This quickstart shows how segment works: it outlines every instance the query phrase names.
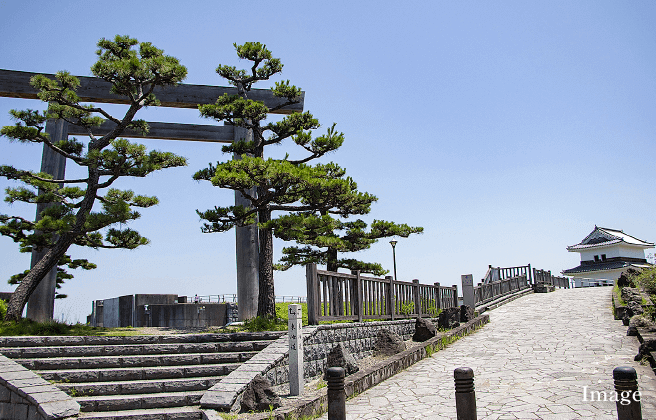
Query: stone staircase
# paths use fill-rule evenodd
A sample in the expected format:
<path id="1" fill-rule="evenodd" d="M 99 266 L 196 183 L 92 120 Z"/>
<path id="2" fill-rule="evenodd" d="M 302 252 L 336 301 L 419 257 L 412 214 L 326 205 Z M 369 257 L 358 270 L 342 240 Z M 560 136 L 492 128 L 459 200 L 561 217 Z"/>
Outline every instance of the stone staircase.
<path id="1" fill-rule="evenodd" d="M 81 406 L 80 418 L 91 419 L 202 419 L 202 414 L 198 406 L 203 393 L 247 360 L 281 336 L 285 332 L 264 332 L 258 333 L 210 334 L 113 337 L 8 337 L 0 339 L 0 353 L 33 371 L 73 397 Z"/>

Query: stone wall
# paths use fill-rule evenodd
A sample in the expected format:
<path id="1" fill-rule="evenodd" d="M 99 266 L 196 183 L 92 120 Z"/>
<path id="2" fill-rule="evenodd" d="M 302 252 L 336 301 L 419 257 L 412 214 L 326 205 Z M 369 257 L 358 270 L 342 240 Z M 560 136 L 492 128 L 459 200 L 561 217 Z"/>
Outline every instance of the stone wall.
<path id="1" fill-rule="evenodd" d="M 328 354 L 336 344 L 341 343 L 358 360 L 372 355 L 378 329 L 385 328 L 400 335 L 405 340 L 411 339 L 415 329 L 415 319 L 404 319 L 394 321 L 326 324 L 312 328 L 304 327 L 309 333 L 304 335 L 304 378 L 311 378 L 321 374 L 325 371 Z M 273 365 L 266 373 L 267 378 L 275 385 L 288 383 L 288 358 L 284 357 Z M 431 320 L 436 324 L 437 320 Z"/>
<path id="2" fill-rule="evenodd" d="M 66 394 L 34 373 L 0 354 L 0 419 L 7 420 L 43 420 L 76 418 L 80 410 L 79 404 Z"/>

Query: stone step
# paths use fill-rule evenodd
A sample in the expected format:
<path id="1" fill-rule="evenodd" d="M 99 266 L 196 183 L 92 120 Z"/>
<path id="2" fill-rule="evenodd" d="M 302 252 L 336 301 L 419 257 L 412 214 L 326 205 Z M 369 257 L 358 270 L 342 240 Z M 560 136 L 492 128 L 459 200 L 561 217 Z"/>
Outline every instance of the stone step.
<path id="1" fill-rule="evenodd" d="M 264 341 L 224 342 L 198 343 L 150 344 L 130 345 L 70 346 L 36 347 L 8 347 L 0 348 L 0 352 L 7 357 L 15 359 L 74 357 L 113 356 L 136 355 L 195 353 L 242 352 L 260 351 L 268 346 L 272 341 Z"/>
<path id="2" fill-rule="evenodd" d="M 114 411 L 157 408 L 163 408 L 193 406 L 198 406 L 204 391 L 198 391 L 194 392 L 178 392 L 147 394 L 117 395 L 82 397 L 76 397 L 75 399 L 80 405 L 82 411 L 87 412 Z"/>
<path id="3" fill-rule="evenodd" d="M 285 334 L 284 330 L 274 332 L 246 332 L 232 333 L 200 334 L 161 335 L 139 336 L 121 336 L 117 337 L 109 336 L 22 336 L 0 337 L 0 347 L 13 347 L 78 346 L 154 344 L 195 343 L 257 341 L 264 340 L 268 341 L 275 340 Z"/>
<path id="4" fill-rule="evenodd" d="M 223 377 L 201 377 L 177 379 L 167 379 L 132 381 L 98 382 L 74 383 L 61 383 L 55 384 L 59 389 L 75 397 L 86 397 L 104 395 L 122 395 L 175 392 L 192 391 L 203 391 L 208 389 L 220 381 Z"/>
<path id="5" fill-rule="evenodd" d="M 202 413 L 197 407 L 171 407 L 173 408 L 150 409 L 116 411 L 96 412 L 81 412 L 78 417 L 79 419 L 100 420 L 200 420 L 203 418 Z"/>
<path id="6" fill-rule="evenodd" d="M 252 351 L 247 352 L 215 353 L 198 353 L 155 355 L 98 356 L 94 357 L 79 357 L 32 359 L 14 359 L 14 361 L 31 370 L 81 369 L 119 368 L 130 367 L 171 366 L 211 364 L 236 363 L 241 363 L 249 359 L 258 352 Z"/>
<path id="7" fill-rule="evenodd" d="M 61 382 L 72 382 L 76 383 L 91 382 L 126 381 L 163 379 L 190 378 L 227 375 L 238 367 L 240 363 L 230 364 L 223 364 L 194 365 L 180 366 L 143 367 L 127 368 L 101 369 L 87 370 L 89 369 L 57 370 L 37 370 L 35 372 L 48 381 Z"/>

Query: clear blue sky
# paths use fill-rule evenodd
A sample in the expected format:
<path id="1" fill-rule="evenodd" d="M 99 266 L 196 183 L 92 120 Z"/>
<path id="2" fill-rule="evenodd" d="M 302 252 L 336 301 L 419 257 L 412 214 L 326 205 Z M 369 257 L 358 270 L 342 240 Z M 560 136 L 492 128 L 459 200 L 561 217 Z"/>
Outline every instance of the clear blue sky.
<path id="1" fill-rule="evenodd" d="M 656 4 L 649 1 L 344 2 L 254 1 L 228 2 L 114 1 L 110 2 L 68 1 L 62 2 L 0 1 L 0 68 L 51 73 L 64 69 L 78 75 L 89 75 L 98 38 L 124 34 L 148 41 L 181 60 L 188 69 L 187 83 L 226 85 L 213 71 L 218 64 L 239 65 L 232 44 L 260 40 L 285 64 L 282 76 L 306 91 L 306 106 L 326 127 L 334 123 L 346 136 L 345 146 L 328 158 L 344 166 L 362 189 L 379 196 L 368 219 L 378 218 L 425 227 L 425 234 L 400 240 L 396 248 L 399 280 L 419 279 L 423 283 L 459 284 L 461 274 L 471 273 L 480 280 L 489 264 L 504 266 L 528 264 L 557 272 L 578 265 L 578 254 L 567 253 L 565 247 L 579 242 L 597 225 L 617 229 L 651 242 L 656 241 L 654 170 L 656 119 Z M 137 293 L 219 294 L 236 292 L 234 233 L 202 234 L 195 210 L 233 203 L 232 193 L 194 182 L 190 176 L 209 162 L 227 159 L 216 144 L 151 140 L 143 144 L 187 156 L 190 166 L 156 173 L 145 179 L 124 181 L 121 186 L 160 198 L 160 206 L 142 211 L 142 219 L 132 225 L 153 243 L 133 251 L 71 249 L 72 256 L 96 261 L 99 269 L 79 273 L 62 288 L 69 298 L 57 303 L 56 317 L 84 321 L 93 300 Z M 0 163 L 38 171 L 42 148 L 0 140 Z M 12 290 L 4 279 L 29 267 L 29 260 L 9 238 L 0 237 L 0 290 Z M 193 110 L 150 109 L 139 115 L 146 120 L 211 124 Z M 303 268 L 276 274 L 276 295 L 306 295 Z M 386 239 L 358 256 L 392 269 L 392 250 Z M 0 98 L 0 125 L 9 125 L 8 110 L 43 107 L 38 101 Z M 0 213 L 34 216 L 34 208 L 0 203 Z M 276 156 L 288 150 L 284 147 L 273 150 Z M 283 244 L 275 242 L 277 257 Z"/>

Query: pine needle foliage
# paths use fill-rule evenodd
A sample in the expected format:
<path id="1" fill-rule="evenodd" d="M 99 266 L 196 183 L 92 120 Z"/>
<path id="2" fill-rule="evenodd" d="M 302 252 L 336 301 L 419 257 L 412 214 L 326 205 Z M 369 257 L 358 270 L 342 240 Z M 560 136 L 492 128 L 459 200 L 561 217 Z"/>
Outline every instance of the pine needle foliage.
<path id="1" fill-rule="evenodd" d="M 286 241 L 293 241 L 306 246 L 302 247 L 297 246 L 285 247 L 282 251 L 284 255 L 274 267 L 278 270 L 284 271 L 296 265 L 305 265 L 311 263 L 326 265 L 326 270 L 336 272 L 340 268 L 381 276 L 387 274 L 389 270 L 384 269 L 380 263 L 372 262 L 365 262 L 352 258 L 338 258 L 338 253 L 353 252 L 365 250 L 382 238 L 397 236 L 407 238 L 410 234 L 423 233 L 423 228 L 381 220 L 374 220 L 368 230 L 365 222 L 360 219 L 353 221 L 346 221 L 338 219 L 326 214 L 288 214 L 280 217 L 272 223 L 277 236 Z"/>
<path id="2" fill-rule="evenodd" d="M 217 163 L 197 172 L 193 179 L 208 181 L 217 187 L 238 191 L 247 201 L 249 205 L 220 206 L 204 211 L 196 211 L 203 221 L 202 232 L 224 232 L 234 227 L 258 223 L 259 231 L 259 295 L 257 316 L 275 318 L 275 300 L 273 272 L 273 226 L 269 223 L 282 212 L 319 212 L 342 215 L 367 213 L 375 196 L 357 191 L 357 185 L 346 173 L 344 169 L 333 163 L 323 164 L 309 164 L 314 160 L 338 149 L 344 141 L 344 135 L 332 125 L 323 135 L 315 136 L 312 130 L 319 128 L 319 122 L 308 111 L 292 113 L 275 122 L 267 121 L 268 114 L 281 108 L 300 102 L 303 91 L 288 81 L 276 82 L 270 91 L 281 100 L 279 105 L 269 108 L 263 103 L 249 98 L 249 92 L 257 82 L 268 80 L 282 71 L 283 65 L 262 43 L 248 42 L 242 45 L 234 45 L 239 58 L 250 62 L 248 69 L 238 69 L 234 66 L 218 65 L 216 72 L 237 88 L 238 94 L 220 96 L 215 103 L 198 106 L 201 115 L 245 130 L 250 135 L 223 148 L 224 153 L 234 154 L 237 158 Z M 267 146 L 278 145 L 288 139 L 298 146 L 300 156 L 281 159 L 265 158 L 264 151 Z"/>
<path id="3" fill-rule="evenodd" d="M 0 133 L 10 141 L 25 143 L 42 143 L 56 154 L 85 169 L 86 177 L 79 179 L 55 179 L 49 174 L 17 169 L 9 165 L 0 166 L 0 176 L 19 182 L 21 186 L 7 189 L 5 202 L 47 205 L 34 221 L 17 216 L 0 215 L 0 234 L 12 238 L 19 246 L 21 252 L 48 251 L 31 270 L 13 276 L 9 281 L 18 285 L 8 304 L 7 320 L 19 319 L 29 296 L 52 268 L 58 267 L 58 284 L 72 277 L 63 267 L 91 269 L 96 266 L 86 260 L 71 258 L 67 251 L 71 245 L 99 248 L 117 248 L 132 249 L 148 243 L 148 239 L 124 225 L 142 216 L 135 208 L 148 208 L 158 203 L 157 198 L 136 194 L 132 191 L 110 188 L 116 180 L 123 177 L 143 177 L 157 170 L 187 165 L 185 158 L 167 152 L 147 151 L 144 146 L 119 137 L 127 129 L 147 131 L 148 127 L 144 121 L 135 119 L 135 115 L 141 108 L 159 103 L 153 91 L 156 86 L 176 85 L 186 77 L 186 69 L 176 58 L 168 56 L 148 42 L 140 42 L 130 37 L 117 35 L 113 40 L 101 39 L 98 43 L 98 61 L 90 68 L 94 75 L 111 83 L 111 92 L 128 98 L 128 109 L 122 117 L 114 117 L 101 108 L 81 103 L 76 91 L 80 80 L 64 71 L 58 72 L 53 79 L 40 75 L 34 76 L 30 83 L 39 91 L 38 97 L 49 104 L 48 111 L 12 110 L 11 115 L 17 124 L 1 128 Z M 71 138 L 53 142 L 45 131 L 45 124 L 48 119 L 59 119 L 87 129 L 89 133 L 87 141 Z M 105 120 L 115 123 L 115 128 L 103 136 L 94 136 L 93 129 Z"/>

